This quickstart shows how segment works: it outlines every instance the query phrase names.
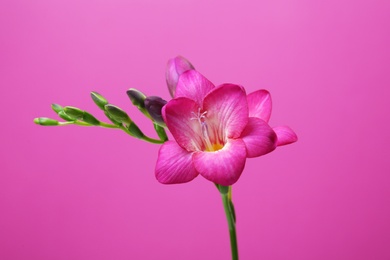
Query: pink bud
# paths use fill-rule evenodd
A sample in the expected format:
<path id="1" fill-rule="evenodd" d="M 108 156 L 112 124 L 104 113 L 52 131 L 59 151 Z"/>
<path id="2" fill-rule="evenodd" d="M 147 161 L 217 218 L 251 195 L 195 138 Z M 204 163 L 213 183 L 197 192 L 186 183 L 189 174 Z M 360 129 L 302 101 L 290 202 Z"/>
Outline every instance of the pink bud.
<path id="1" fill-rule="evenodd" d="M 188 60 L 181 56 L 178 56 L 174 58 L 169 60 L 167 64 L 166 75 L 166 80 L 168 87 L 170 93 L 172 97 L 174 97 L 176 88 L 180 75 L 189 70 L 194 70 L 195 68 L 194 67 Z"/>

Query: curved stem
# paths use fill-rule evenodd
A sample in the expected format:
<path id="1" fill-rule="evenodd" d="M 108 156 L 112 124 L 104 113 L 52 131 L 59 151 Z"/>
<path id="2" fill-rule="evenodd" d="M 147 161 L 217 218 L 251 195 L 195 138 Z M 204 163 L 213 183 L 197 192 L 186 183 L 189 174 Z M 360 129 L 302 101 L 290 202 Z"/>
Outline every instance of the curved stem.
<path id="1" fill-rule="evenodd" d="M 73 125 L 86 126 L 96 126 L 85 122 L 76 120 L 74 121 L 59 122 L 58 126 L 70 125 L 75 124 Z M 97 125 L 97 126 L 105 128 L 112 128 L 116 129 L 120 128 L 119 126 L 102 122 L 101 121 L 99 125 Z"/>
<path id="2" fill-rule="evenodd" d="M 99 127 L 107 128 L 118 129 L 122 130 L 128 134 L 132 136 L 133 136 L 130 132 L 129 130 L 122 126 L 115 125 L 102 122 L 100 122 Z M 69 121 L 67 122 L 59 122 L 59 126 L 68 125 L 75 124 L 73 125 L 86 126 L 95 126 L 81 121 Z M 166 140 L 157 139 L 151 138 L 145 135 L 141 138 L 140 139 L 142 140 L 150 143 L 157 144 L 163 144 Z"/>
<path id="3" fill-rule="evenodd" d="M 141 139 L 143 140 L 154 144 L 162 144 L 167 140 L 159 140 L 151 138 L 147 136 L 145 136 Z"/>
<path id="4" fill-rule="evenodd" d="M 237 260 L 239 259 L 238 254 L 237 239 L 236 234 L 236 230 L 235 223 L 236 225 L 235 216 L 235 212 L 234 207 L 232 202 L 231 191 L 232 191 L 230 186 L 227 193 L 225 193 L 221 192 L 221 194 L 223 202 L 225 212 L 228 223 L 229 230 L 230 236 L 231 251 L 232 255 L 232 260 Z"/>
<path id="5" fill-rule="evenodd" d="M 141 132 L 144 135 L 141 137 L 137 137 L 140 139 L 147 142 L 155 144 L 162 144 L 166 141 L 164 140 L 160 140 L 152 138 L 149 137 L 145 135 Z M 135 137 L 134 136 L 127 128 L 126 128 L 122 126 L 118 128 L 122 130 L 131 136 Z"/>

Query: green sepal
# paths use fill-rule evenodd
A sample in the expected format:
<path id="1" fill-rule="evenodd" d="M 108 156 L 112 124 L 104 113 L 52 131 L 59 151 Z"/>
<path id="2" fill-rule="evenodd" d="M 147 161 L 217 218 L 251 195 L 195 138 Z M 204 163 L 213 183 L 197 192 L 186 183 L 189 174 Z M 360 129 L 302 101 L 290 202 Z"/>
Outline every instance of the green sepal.
<path id="1" fill-rule="evenodd" d="M 131 135 L 137 138 L 141 139 L 145 136 L 139 128 L 134 122 L 131 122 L 127 128 Z"/>
<path id="2" fill-rule="evenodd" d="M 75 121 L 76 119 L 71 117 L 64 112 L 66 111 L 60 111 L 58 114 L 59 117 L 67 121 Z"/>
<path id="3" fill-rule="evenodd" d="M 229 190 L 229 186 L 224 186 L 217 184 L 215 184 L 217 187 L 220 193 L 224 195 L 228 194 Z"/>
<path id="4" fill-rule="evenodd" d="M 58 114 L 59 112 L 63 111 L 63 107 L 57 104 L 52 104 L 51 106 L 54 111 Z"/>
<path id="5" fill-rule="evenodd" d="M 96 92 L 91 92 L 91 97 L 96 105 L 100 108 L 100 109 L 105 110 L 105 105 L 109 104 L 108 103 L 107 98 L 106 100 L 103 96 Z"/>
<path id="6" fill-rule="evenodd" d="M 46 126 L 55 126 L 59 125 L 59 122 L 56 120 L 49 118 L 42 117 L 40 118 L 36 118 L 34 119 L 34 123 L 35 123 L 39 125 Z"/>
<path id="7" fill-rule="evenodd" d="M 164 141 L 164 142 L 168 140 L 168 137 L 165 131 L 165 129 L 156 123 L 154 123 L 154 128 L 160 139 L 160 140 Z"/>

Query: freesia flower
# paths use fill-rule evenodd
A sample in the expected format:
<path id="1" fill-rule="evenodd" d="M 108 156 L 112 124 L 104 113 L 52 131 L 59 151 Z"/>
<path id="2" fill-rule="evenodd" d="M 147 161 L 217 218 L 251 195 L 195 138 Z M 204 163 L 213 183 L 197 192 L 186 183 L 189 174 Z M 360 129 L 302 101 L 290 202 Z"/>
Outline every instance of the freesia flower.
<path id="1" fill-rule="evenodd" d="M 234 184 L 239 178 L 245 166 L 246 158 L 258 157 L 274 150 L 276 146 L 295 142 L 297 138 L 294 132 L 289 127 L 280 127 L 273 129 L 267 124 L 271 113 L 271 99 L 268 91 L 264 90 L 255 91 L 247 96 L 244 87 L 233 84 L 225 84 L 215 87 L 211 82 L 198 72 L 194 70 L 189 70 L 181 74 L 176 87 L 174 99 L 170 100 L 162 109 L 162 117 L 175 140 L 168 141 L 161 146 L 159 153 L 155 171 L 157 180 L 164 184 L 184 183 L 192 180 L 200 174 L 207 179 L 217 184 L 228 186 Z"/>

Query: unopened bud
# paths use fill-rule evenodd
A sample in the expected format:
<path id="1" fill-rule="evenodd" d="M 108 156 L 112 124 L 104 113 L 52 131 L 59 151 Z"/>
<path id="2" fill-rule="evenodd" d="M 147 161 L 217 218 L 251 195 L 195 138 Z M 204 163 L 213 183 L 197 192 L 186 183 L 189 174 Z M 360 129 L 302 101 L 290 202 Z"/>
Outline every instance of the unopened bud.
<path id="1" fill-rule="evenodd" d="M 74 120 L 76 119 L 87 123 L 93 125 L 99 125 L 100 123 L 100 121 L 98 120 L 93 116 L 89 113 L 85 111 L 79 109 L 75 107 L 68 106 L 64 108 L 64 110 L 65 114 Z"/>
<path id="2" fill-rule="evenodd" d="M 58 114 L 59 117 L 67 121 L 75 121 L 76 119 L 71 117 L 64 112 L 65 111 L 60 111 Z"/>
<path id="3" fill-rule="evenodd" d="M 96 92 L 91 92 L 91 96 L 94 102 L 100 109 L 104 110 L 104 106 L 108 104 L 108 102 L 103 96 Z"/>
<path id="4" fill-rule="evenodd" d="M 176 88 L 180 75 L 189 70 L 194 70 L 195 68 L 194 67 L 188 60 L 181 56 L 178 56 L 174 58 L 169 60 L 167 65 L 166 72 L 166 80 L 168 87 L 170 93 L 173 98 L 175 95 Z"/>
<path id="5" fill-rule="evenodd" d="M 57 104 L 52 104 L 51 106 L 54 111 L 58 114 L 59 112 L 63 111 L 63 110 L 62 106 L 61 106 Z"/>
<path id="6" fill-rule="evenodd" d="M 40 118 L 36 118 L 34 119 L 34 123 L 45 126 L 54 126 L 59 125 L 59 122 L 56 120 L 48 118 L 42 117 Z"/>
<path id="7" fill-rule="evenodd" d="M 146 96 L 141 92 L 140 91 L 133 88 L 130 89 L 126 91 L 128 92 L 126 92 L 132 103 L 132 104 L 140 109 L 146 108 L 145 107 L 144 102 L 146 98 Z"/>
<path id="8" fill-rule="evenodd" d="M 162 126 L 165 126 L 165 123 L 162 117 L 162 110 L 163 106 L 167 104 L 167 101 L 166 101 L 160 97 L 156 96 L 150 96 L 145 99 L 145 107 L 149 114 L 152 118 L 154 122 Z"/>
<path id="9" fill-rule="evenodd" d="M 104 111 L 104 113 L 109 120 L 114 124 L 117 125 L 121 125 L 121 122 L 120 122 L 116 120 L 106 111 Z"/>
<path id="10" fill-rule="evenodd" d="M 67 106 L 64 108 L 64 112 L 69 116 L 72 118 L 81 120 L 83 117 L 84 111 L 77 108 L 75 107 Z"/>
<path id="11" fill-rule="evenodd" d="M 118 107 L 111 104 L 107 104 L 106 106 L 105 104 L 105 109 L 107 112 L 112 118 L 114 120 L 118 122 L 123 123 L 126 125 L 130 125 L 131 121 L 132 122 L 130 118 L 125 111 L 124 111 Z"/>

